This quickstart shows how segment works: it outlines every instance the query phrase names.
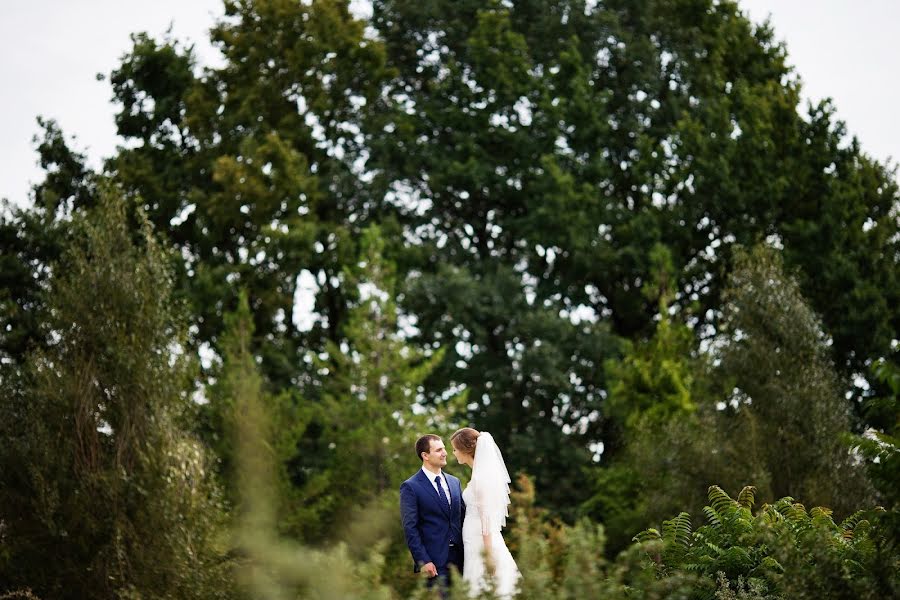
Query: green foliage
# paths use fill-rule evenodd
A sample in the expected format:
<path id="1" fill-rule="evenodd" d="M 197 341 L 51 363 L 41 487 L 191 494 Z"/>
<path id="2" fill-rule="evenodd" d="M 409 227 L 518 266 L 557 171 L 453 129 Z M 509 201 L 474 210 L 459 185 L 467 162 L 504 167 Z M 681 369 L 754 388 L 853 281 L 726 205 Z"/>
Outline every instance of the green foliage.
<path id="1" fill-rule="evenodd" d="M 872 366 L 874 381 L 883 384 L 886 390 L 883 396 L 870 398 L 866 404 L 865 410 L 873 422 L 885 423 L 884 429 L 871 429 L 862 436 L 853 436 L 851 443 L 865 458 L 872 483 L 880 495 L 880 499 L 889 510 L 881 517 L 891 533 L 891 542 L 894 547 L 900 547 L 900 436 L 900 375 L 900 369 L 896 364 L 886 361 L 881 361 Z"/>
<path id="2" fill-rule="evenodd" d="M 8 364 L 21 364 L 32 349 L 48 346 L 47 331 L 38 318 L 47 310 L 44 302 L 52 265 L 59 260 L 66 238 L 72 235 L 70 218 L 74 212 L 96 204 L 96 176 L 86 167 L 86 157 L 70 148 L 55 121 L 38 118 L 38 124 L 44 132 L 41 138 L 35 138 L 41 166 L 46 172 L 45 180 L 34 188 L 32 209 L 17 207 L 4 200 L 0 204 L 0 334 L 0 360 Z"/>
<path id="3" fill-rule="evenodd" d="M 225 0 L 225 16 L 211 32 L 224 64 L 202 69 L 184 44 L 140 34 L 110 77 L 123 144 L 96 174 L 50 120 L 37 147 L 47 177 L 33 191 L 34 207 L 0 215 L 0 501 L 0 574 L 42 596 L 229 596 L 233 560 L 222 556 L 221 522 L 227 506 L 246 596 L 278 597 L 426 596 L 410 573 L 395 513 L 397 483 L 417 467 L 411 448 L 416 435 L 469 423 L 495 434 L 513 470 L 532 473 L 509 537 L 525 574 L 522 597 L 858 597 L 895 592 L 897 533 L 897 390 L 895 333 L 900 323 L 896 173 L 866 156 L 826 102 L 799 115 L 800 84 L 768 23 L 755 27 L 731 0 L 374 1 L 370 20 L 354 18 L 347 1 Z M 300 275 L 316 279 L 315 321 L 308 331 L 292 322 Z M 850 377 L 873 364 L 882 371 L 865 403 L 846 400 Z M 835 513 L 782 502 L 753 509 L 756 499 L 790 496 L 833 507 Z M 733 501 L 722 491 L 701 495 L 712 481 L 731 489 L 755 481 Z M 200 373 L 191 358 L 201 348 L 213 350 L 212 366 Z M 852 512 L 876 498 L 888 509 L 876 516 Z M 198 431 L 216 459 L 211 466 L 189 431 Z M 663 525 L 628 548 L 633 533 L 660 521 Z M 850 454 L 841 438 L 867 429 Z M 697 529 L 686 515 L 703 512 L 710 523 Z M 198 389 L 209 402 L 200 409 L 189 401 Z M 186 329 L 170 309 L 185 305 Z M 111 201 L 105 176 L 122 191 Z M 865 457 L 874 491 L 857 462 Z M 217 471 L 225 495 L 208 478 Z"/>
<path id="4" fill-rule="evenodd" d="M 759 245 L 750 251 L 738 254 L 723 310 L 722 334 L 713 352 L 722 365 L 716 374 L 733 389 L 726 400 L 726 412 L 733 414 L 732 445 L 743 454 L 746 472 L 764 472 L 767 480 L 760 487 L 765 497 L 806 497 L 818 504 L 833 506 L 840 514 L 848 514 L 855 507 L 873 501 L 871 487 L 841 438 L 850 428 L 849 410 L 829 355 L 829 343 L 820 321 L 806 303 L 795 280 L 785 272 L 778 251 Z"/>
<path id="5" fill-rule="evenodd" d="M 673 322 L 669 315 L 669 301 L 673 292 L 671 278 L 671 254 L 665 246 L 657 243 L 651 254 L 656 266 L 653 274 L 656 284 L 645 288 L 650 295 L 658 295 L 659 320 L 652 338 L 633 347 L 626 345 L 624 356 L 619 360 L 611 360 L 606 363 L 609 394 L 606 404 L 606 414 L 621 426 L 624 436 L 638 435 L 641 429 L 655 429 L 671 419 L 676 419 L 695 410 L 697 406 L 691 396 L 693 381 L 692 371 L 696 371 L 691 358 L 695 337 L 686 326 Z"/>
<path id="6" fill-rule="evenodd" d="M 239 424 L 245 417 L 235 399 L 249 394 L 258 400 L 260 410 L 265 411 L 266 428 L 259 433 L 267 440 L 265 448 L 275 472 L 271 476 L 273 483 L 272 498 L 277 516 L 278 530 L 282 533 L 296 533 L 295 510 L 300 501 L 291 480 L 290 463 L 296 458 L 297 446 L 305 430 L 307 423 L 299 406 L 300 402 L 291 392 L 271 393 L 258 369 L 256 357 L 253 353 L 253 320 L 246 293 L 240 293 L 236 312 L 224 315 L 226 327 L 221 340 L 222 360 L 216 372 L 215 382 L 205 390 L 209 401 L 199 409 L 199 429 L 204 440 L 216 454 L 220 479 L 226 487 L 230 501 L 235 504 L 239 501 L 240 489 L 244 483 L 237 478 L 235 441 Z"/>
<path id="7" fill-rule="evenodd" d="M 247 290 L 255 325 L 254 352 L 262 358 L 263 375 L 278 389 L 289 386 L 307 373 L 307 364 L 300 360 L 307 347 L 321 353 L 326 339 L 339 342 L 348 304 L 356 297 L 341 284 L 342 269 L 358 255 L 354 237 L 370 206 L 357 161 L 366 159 L 361 138 L 354 133 L 379 103 L 379 82 L 386 65 L 380 44 L 364 36 L 364 23 L 352 17 L 345 2 L 332 0 L 310 3 L 259 0 L 225 2 L 225 18 L 212 30 L 212 40 L 224 54 L 225 66 L 199 72 L 192 51 L 171 39 L 156 41 L 143 34 L 134 36 L 132 49 L 110 77 L 120 110 L 116 118 L 119 134 L 131 142 L 105 165 L 129 193 L 139 195 L 150 220 L 180 252 L 179 287 L 191 309 L 195 346 L 207 342 L 217 349 L 225 315 L 238 305 L 237 289 Z M 322 317 L 308 333 L 290 325 L 298 275 L 306 269 L 323 283 L 314 308 Z"/>
<path id="8" fill-rule="evenodd" d="M 310 357 L 320 378 L 317 401 L 306 403 L 303 409 L 310 430 L 303 440 L 311 455 L 298 457 L 298 463 L 307 474 L 301 483 L 302 508 L 297 509 L 300 530 L 305 540 L 320 541 L 334 536 L 346 514 L 355 508 L 380 499 L 386 494 L 396 502 L 400 483 L 422 465 L 414 450 L 416 438 L 427 432 L 449 433 L 446 418 L 432 409 L 415 413 L 412 406 L 418 403 L 422 383 L 444 356 L 442 351 L 425 353 L 406 342 L 398 324 L 398 310 L 394 300 L 396 282 L 393 264 L 383 258 L 384 242 L 379 229 L 374 226 L 365 230 L 360 241 L 360 255 L 354 266 L 344 270 L 345 285 L 359 290 L 359 302 L 349 309 L 344 328 L 345 340 L 339 344 L 329 343 L 323 355 Z M 453 407 L 464 399 L 449 396 L 443 415 L 454 412 Z"/>
<path id="9" fill-rule="evenodd" d="M 732 2 L 606 2 L 595 5 L 567 0 L 517 3 L 444 1 L 417 3 L 375 1 L 373 23 L 397 72 L 386 89 L 395 102 L 382 134 L 373 136 L 374 158 L 387 202 L 408 227 L 410 283 L 404 305 L 419 316 L 423 342 L 478 347 L 475 357 L 453 356 L 433 379 L 437 390 L 448 382 L 465 384 L 478 404 L 469 414 L 496 430 L 501 422 L 531 435 L 500 440 L 533 463 L 559 451 L 553 431 L 532 425 L 551 417 L 573 429 L 586 428 L 593 438 L 610 435 L 594 416 L 607 389 L 601 364 L 617 355 L 614 343 L 588 352 L 577 335 L 566 335 L 568 314 L 589 307 L 614 334 L 636 341 L 649 336 L 658 308 L 655 295 L 645 293 L 656 266 L 653 248 L 665 242 L 672 256 L 672 310 L 704 337 L 719 326 L 722 290 L 728 283 L 734 243 L 750 245 L 770 236 L 783 241 L 789 266 L 802 269 L 802 285 L 836 340 L 829 351 L 842 374 L 889 350 L 898 299 L 896 219 L 889 216 L 898 194 L 893 177 L 853 148 L 834 143 L 847 135 L 827 105 L 812 111 L 808 122 L 797 113 L 801 86 L 788 70 L 785 50 L 768 26 L 754 27 Z M 554 464 L 552 477 L 539 466 L 540 489 L 560 490 L 565 464 Z M 518 344 L 527 349 L 540 341 L 542 359 L 522 373 Z M 566 485 L 567 496 L 578 498 L 579 491 Z M 861 331 L 878 331 L 875 337 L 861 338 Z M 531 417 L 511 421 L 512 412 Z M 502 392 L 516 390 L 508 401 Z"/>
<path id="10" fill-rule="evenodd" d="M 231 341 L 228 345 L 231 369 L 229 390 L 232 410 L 231 428 L 238 511 L 235 521 L 233 540 L 240 554 L 235 572 L 244 597 L 270 599 L 303 598 L 348 598 L 387 599 L 393 596 L 380 580 L 384 543 L 378 539 L 384 514 L 369 512 L 364 523 L 354 528 L 356 548 L 340 544 L 328 550 L 317 550 L 280 535 L 279 513 L 284 499 L 278 473 L 283 469 L 276 451 L 279 425 L 261 392 L 261 379 L 250 351 L 250 333 L 246 312 L 240 311 L 232 318 Z M 349 518 L 358 519 L 361 515 L 345 514 Z"/>
<path id="11" fill-rule="evenodd" d="M 698 414 L 695 399 L 704 395 L 694 380 L 696 374 L 705 375 L 701 360 L 692 357 L 691 338 L 685 326 L 671 323 L 668 318 L 662 317 L 654 337 L 630 349 L 620 361 L 606 363 L 613 384 L 608 400 L 611 420 L 618 426 L 604 441 L 604 450 L 600 464 L 585 471 L 592 481 L 593 495 L 582 507 L 585 513 L 606 524 L 612 552 L 618 552 L 628 544 L 634 532 L 685 504 L 691 507 L 697 506 L 701 500 L 694 491 L 709 478 L 716 462 L 709 452 L 714 439 L 709 437 L 715 430 L 707 409 Z"/>
<path id="12" fill-rule="evenodd" d="M 111 189 L 103 191 L 101 205 L 74 223 L 75 237 L 55 266 L 45 301 L 50 309 L 42 315 L 53 343 L 29 355 L 20 371 L 5 370 L 0 397 L 0 438 L 0 506 L 4 549 L 0 567 L 5 585 L 29 586 L 43 597 L 228 597 L 226 562 L 217 540 L 223 514 L 217 489 L 210 481 L 205 451 L 184 429 L 191 416 L 192 369 L 183 347 L 183 330 L 171 303 L 171 283 L 166 257 L 146 222 L 128 223 L 121 198 Z"/>
<path id="13" fill-rule="evenodd" d="M 879 511 L 860 511 L 839 524 L 833 520 L 830 509 L 819 507 L 809 510 L 788 496 L 753 513 L 757 488 L 745 486 L 735 500 L 717 486 L 710 486 L 708 495 L 709 503 L 703 510 L 708 523 L 692 531 L 686 512 L 663 524 L 662 534 L 652 528 L 643 532 L 634 538 L 645 547 L 656 564 L 657 573 L 664 577 L 674 572 L 685 571 L 699 576 L 694 592 L 694 597 L 739 598 L 890 598 L 900 590 L 896 567 L 900 558 L 896 549 L 886 555 L 883 550 L 886 529 L 872 525 Z M 661 547 L 646 543 L 661 539 Z M 736 590 L 732 590 L 730 581 L 738 583 Z"/>
<path id="14" fill-rule="evenodd" d="M 830 504 L 843 516 L 859 505 L 875 501 L 874 491 L 843 439 L 852 424 L 837 375 L 829 358 L 830 348 L 819 321 L 805 301 L 792 277 L 786 275 L 778 251 L 760 246 L 747 253 L 738 252 L 725 298 L 719 334 L 706 353 L 693 353 L 691 336 L 684 326 L 670 325 L 665 305 L 654 337 L 631 348 L 620 361 L 608 362 L 611 383 L 608 409 L 620 432 L 604 441 L 622 440 L 622 447 L 606 447 L 601 465 L 590 472 L 594 495 L 583 507 L 586 513 L 607 523 L 612 550 L 622 549 L 634 532 L 679 509 L 700 512 L 704 500 L 696 491 L 718 480 L 731 487 L 752 475 L 767 500 L 787 495 L 810 497 L 820 504 Z"/>
<path id="15" fill-rule="evenodd" d="M 693 333 L 684 325 L 673 321 L 668 310 L 671 293 L 671 255 L 663 245 L 654 248 L 654 285 L 646 287 L 648 294 L 655 296 L 659 304 L 659 321 L 651 339 L 628 345 L 621 359 L 607 361 L 605 366 L 610 386 L 605 406 L 608 423 L 601 465 L 589 471 L 594 494 L 583 506 L 586 513 L 606 524 L 612 552 L 618 552 L 629 543 L 634 532 L 691 500 L 684 492 L 698 486 L 690 466 L 702 454 L 692 437 L 701 428 L 696 397 L 699 387 L 696 374 L 705 375 L 703 359 L 695 356 Z M 676 485 L 678 476 L 691 481 L 685 486 Z"/>
<path id="16" fill-rule="evenodd" d="M 800 86 L 770 26 L 754 26 L 733 2 L 665 0 L 593 3 L 576 0 L 513 3 L 442 0 L 420 3 L 377 0 L 370 21 L 354 18 L 346 1 L 229 0 L 211 36 L 224 55 L 223 66 L 200 70 L 190 49 L 175 40 L 134 35 L 132 49 L 110 76 L 123 146 L 104 166 L 176 250 L 176 294 L 189 301 L 191 350 L 206 344 L 219 352 L 226 314 L 238 307 L 238 289 L 246 290 L 254 321 L 254 352 L 274 393 L 291 387 L 313 402 L 321 389 L 316 365 L 302 358 L 345 341 L 344 328 L 358 293 L 343 275 L 358 255 L 359 233 L 373 221 L 385 228 L 386 254 L 397 263 L 401 309 L 418 320 L 414 346 L 445 350 L 444 360 L 425 381 L 424 400 L 437 405 L 446 389 L 467 389 L 470 403 L 461 418 L 498 433 L 498 441 L 537 477 L 540 496 L 560 507 L 578 505 L 589 496 L 581 481 L 591 442 L 603 441 L 613 453 L 618 442 L 604 403 L 610 387 L 604 363 L 620 358 L 622 337 L 639 346 L 654 330 L 661 288 L 655 279 L 663 243 L 668 250 L 667 290 L 674 323 L 688 323 L 701 338 L 718 332 L 734 246 L 771 239 L 784 245 L 784 259 L 832 340 L 827 352 L 843 377 L 890 353 L 900 305 L 895 174 L 865 156 L 826 103 L 799 115 Z M 37 210 L 71 212 L 93 203 L 93 175 L 52 126 L 40 148 L 49 176 L 35 194 Z M 0 332 L 12 360 L 19 360 L 27 344 L 43 341 L 25 312 L 45 263 L 21 262 L 0 298 L 0 321 L 13 329 Z M 291 322 L 299 273 L 306 271 L 318 281 L 313 329 L 302 331 Z M 20 246 L 54 249 L 39 228 L 30 228 L 24 241 L 12 235 L 17 217 L 0 237 L 1 254 L 33 259 Z M 667 402 L 688 402 L 679 365 L 662 364 L 655 386 L 668 386 Z"/>
<path id="17" fill-rule="evenodd" d="M 524 476 L 519 478 L 516 491 L 513 495 L 511 529 L 504 534 L 515 556 L 522 575 L 518 597 L 574 600 L 579 598 L 598 597 L 613 599 L 639 598 L 646 600 L 668 598 L 688 598 L 695 579 L 690 573 L 673 572 L 667 577 L 659 577 L 654 564 L 646 559 L 646 545 L 634 545 L 611 561 L 604 557 L 605 535 L 603 526 L 588 520 L 582 520 L 573 525 L 566 525 L 548 515 L 546 511 L 535 506 L 535 493 L 533 481 Z"/>

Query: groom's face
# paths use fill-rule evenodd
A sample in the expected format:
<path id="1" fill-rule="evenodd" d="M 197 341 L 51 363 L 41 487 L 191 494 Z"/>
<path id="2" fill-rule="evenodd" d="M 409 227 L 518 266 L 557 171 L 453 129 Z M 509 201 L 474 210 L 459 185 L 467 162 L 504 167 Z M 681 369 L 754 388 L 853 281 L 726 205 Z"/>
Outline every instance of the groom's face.
<path id="1" fill-rule="evenodd" d="M 432 439 L 430 442 L 430 449 L 428 453 L 423 453 L 424 462 L 434 470 L 440 469 L 447 464 L 447 453 L 442 441 Z"/>

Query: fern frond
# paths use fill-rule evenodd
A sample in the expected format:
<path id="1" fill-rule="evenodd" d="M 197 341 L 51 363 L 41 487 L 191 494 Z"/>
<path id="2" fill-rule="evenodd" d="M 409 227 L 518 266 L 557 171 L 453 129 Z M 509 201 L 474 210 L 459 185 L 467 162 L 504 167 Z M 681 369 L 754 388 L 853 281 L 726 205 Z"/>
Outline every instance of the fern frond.
<path id="1" fill-rule="evenodd" d="M 681 568 L 685 571 L 692 573 L 701 573 L 705 571 L 705 566 L 697 563 L 688 563 L 681 566 Z"/>
<path id="2" fill-rule="evenodd" d="M 761 508 L 758 514 L 757 519 L 762 522 L 770 524 L 783 522 L 784 518 L 782 514 L 778 511 L 774 505 L 768 504 L 764 504 Z"/>
<path id="3" fill-rule="evenodd" d="M 649 528 L 640 532 L 632 538 L 632 541 L 640 543 L 651 541 L 661 540 L 662 536 L 658 530 L 654 528 Z"/>
<path id="4" fill-rule="evenodd" d="M 777 501 L 773 506 L 774 510 L 775 510 L 784 515 L 786 514 L 786 510 L 790 507 L 795 503 L 795 499 L 789 496 L 786 496 Z"/>
<path id="5" fill-rule="evenodd" d="M 690 545 L 692 532 L 692 526 L 690 516 L 687 512 L 682 512 L 674 518 L 663 523 L 663 537 L 667 543 L 673 544 L 677 544 L 685 549 Z"/>
<path id="6" fill-rule="evenodd" d="M 840 523 L 840 527 L 843 531 L 844 538 L 852 538 L 854 530 L 859 522 L 863 521 L 868 511 L 864 510 L 860 510 L 846 518 Z"/>
<path id="7" fill-rule="evenodd" d="M 836 529 L 837 527 L 832 518 L 833 510 L 823 507 L 815 507 L 810 510 L 810 516 L 814 524 L 818 527 L 827 529 L 832 531 Z"/>
<path id="8" fill-rule="evenodd" d="M 724 550 L 720 547 L 710 542 L 706 542 L 704 545 L 707 549 L 711 551 L 711 553 L 718 557 L 723 554 Z"/>
<path id="9" fill-rule="evenodd" d="M 750 485 L 752 486 L 745 486 L 738 495 L 738 504 L 745 508 L 752 510 L 755 503 L 755 496 L 757 492 L 757 487 Z"/>
<path id="10" fill-rule="evenodd" d="M 794 503 L 785 508 L 784 515 L 787 520 L 793 524 L 800 524 L 801 522 L 805 523 L 809 517 L 803 504 L 799 503 Z"/>
<path id="11" fill-rule="evenodd" d="M 818 506 L 810 509 L 810 516 L 815 517 L 821 515 L 830 517 L 833 513 L 833 510 L 826 507 Z"/>
<path id="12" fill-rule="evenodd" d="M 871 525 L 870 521 L 866 519 L 861 519 L 856 525 L 853 532 L 853 536 L 854 542 L 869 537 L 871 530 Z"/>
<path id="13" fill-rule="evenodd" d="M 721 488 L 717 485 L 709 486 L 708 493 L 708 497 L 711 505 L 721 515 L 727 515 L 735 505 L 735 501 Z"/>
<path id="14" fill-rule="evenodd" d="M 751 568 L 753 561 L 747 549 L 739 546 L 733 546 L 724 552 L 721 559 L 721 564 L 725 565 L 728 572 L 746 572 Z"/>
<path id="15" fill-rule="evenodd" d="M 712 526 L 716 527 L 721 526 L 721 517 L 715 509 L 710 506 L 705 506 L 702 510 L 707 519 Z"/>

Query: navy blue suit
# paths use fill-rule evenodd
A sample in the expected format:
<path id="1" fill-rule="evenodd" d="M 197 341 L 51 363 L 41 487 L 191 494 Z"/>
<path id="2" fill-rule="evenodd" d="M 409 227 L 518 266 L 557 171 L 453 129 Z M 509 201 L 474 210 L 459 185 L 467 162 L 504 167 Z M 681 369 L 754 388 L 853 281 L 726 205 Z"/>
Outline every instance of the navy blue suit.
<path id="1" fill-rule="evenodd" d="M 437 567 L 438 574 L 446 577 L 451 561 L 461 571 L 463 567 L 462 525 L 465 514 L 465 508 L 460 481 L 455 477 L 442 471 L 450 491 L 451 501 L 449 505 L 445 497 L 440 497 L 432 482 L 421 468 L 417 473 L 404 482 L 400 488 L 400 502 L 401 518 L 407 543 L 414 562 L 414 571 L 418 573 L 422 565 L 431 562 Z"/>

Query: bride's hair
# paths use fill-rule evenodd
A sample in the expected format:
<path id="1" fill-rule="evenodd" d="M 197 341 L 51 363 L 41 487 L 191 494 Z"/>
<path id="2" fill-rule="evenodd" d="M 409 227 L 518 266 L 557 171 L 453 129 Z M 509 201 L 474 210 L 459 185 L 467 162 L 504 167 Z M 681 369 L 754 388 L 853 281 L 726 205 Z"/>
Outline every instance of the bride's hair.
<path id="1" fill-rule="evenodd" d="M 456 431 L 451 437 L 450 441 L 452 446 L 456 449 L 467 454 L 474 456 L 477 440 L 481 432 L 469 427 L 465 427 Z"/>

